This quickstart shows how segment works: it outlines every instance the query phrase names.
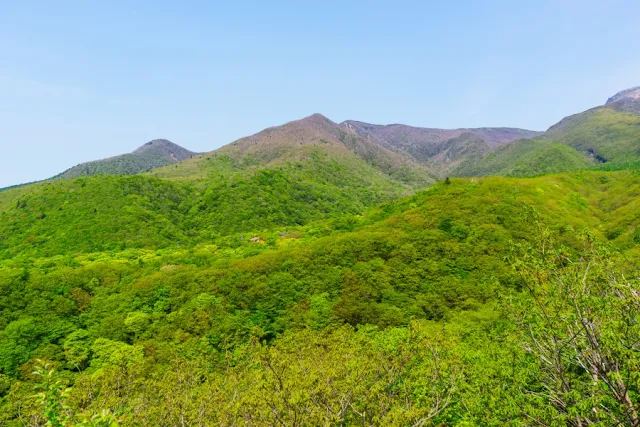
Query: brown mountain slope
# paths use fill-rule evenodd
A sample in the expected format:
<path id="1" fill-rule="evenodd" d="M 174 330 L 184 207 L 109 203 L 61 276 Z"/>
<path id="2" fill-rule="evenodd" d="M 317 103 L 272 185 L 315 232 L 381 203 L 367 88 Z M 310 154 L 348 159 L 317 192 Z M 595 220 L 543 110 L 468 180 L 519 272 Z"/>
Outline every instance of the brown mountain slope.
<path id="1" fill-rule="evenodd" d="M 314 147 L 331 152 L 335 155 L 347 157 L 355 155 L 371 166 L 386 174 L 396 178 L 400 175 L 409 174 L 415 175 L 416 179 L 421 180 L 420 176 L 428 176 L 429 172 L 425 167 L 418 164 L 414 159 L 386 148 L 376 141 L 343 130 L 341 126 L 318 113 L 305 118 L 287 123 L 283 125 L 266 129 L 254 135 L 236 141 L 216 151 L 217 154 L 226 154 L 236 158 L 251 158 L 262 164 L 272 162 L 296 160 L 306 155 L 308 148 Z"/>
<path id="2" fill-rule="evenodd" d="M 540 135 L 540 132 L 511 128 L 446 129 L 422 128 L 399 124 L 385 125 L 377 125 L 349 120 L 340 124 L 344 129 L 350 132 L 379 142 L 383 147 L 409 156 L 420 162 L 424 162 L 434 171 L 441 175 L 445 174 L 461 162 L 471 157 L 482 157 L 499 147 L 505 144 L 521 138 L 530 138 Z"/>
<path id="3" fill-rule="evenodd" d="M 153 172 L 155 176 L 187 180 L 199 180 L 206 184 L 211 178 L 224 179 L 251 174 L 256 171 L 276 168 L 290 171 L 297 170 L 296 174 L 315 173 L 315 178 L 336 180 L 339 175 L 343 175 L 344 185 L 355 182 L 372 187 L 372 191 L 399 191 L 404 194 L 418 188 L 423 188 L 434 182 L 434 176 L 425 165 L 421 165 L 411 157 L 387 149 L 377 142 L 346 131 L 341 126 L 319 114 L 314 115 L 279 126 L 268 128 L 254 135 L 242 138 L 217 150 Z"/>

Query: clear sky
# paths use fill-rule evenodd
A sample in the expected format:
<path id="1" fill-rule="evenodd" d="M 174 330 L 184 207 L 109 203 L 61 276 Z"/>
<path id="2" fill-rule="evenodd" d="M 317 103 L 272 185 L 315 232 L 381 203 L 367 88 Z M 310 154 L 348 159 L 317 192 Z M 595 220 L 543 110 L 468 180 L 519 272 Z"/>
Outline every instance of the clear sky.
<path id="1" fill-rule="evenodd" d="M 207 151 L 265 128 L 319 112 L 337 122 L 352 119 L 376 123 L 401 123 L 426 127 L 511 126 L 543 130 L 565 116 L 603 103 L 617 91 L 640 84 L 640 0 L 528 0 L 388 1 L 362 0 L 306 2 L 294 1 L 138 1 L 130 0 L 88 1 L 0 1 L 0 187 L 49 177 L 77 163 L 127 152 L 153 138 L 167 138 L 194 151 Z"/>

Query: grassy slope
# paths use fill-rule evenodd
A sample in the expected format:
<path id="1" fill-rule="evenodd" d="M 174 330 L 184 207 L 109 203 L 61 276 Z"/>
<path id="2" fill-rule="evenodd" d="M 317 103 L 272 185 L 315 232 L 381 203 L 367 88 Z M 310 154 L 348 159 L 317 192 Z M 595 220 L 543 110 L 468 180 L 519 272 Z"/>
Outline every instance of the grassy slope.
<path id="1" fill-rule="evenodd" d="M 531 176 L 597 167 L 609 169 L 616 169 L 635 166 L 640 159 L 640 116 L 635 114 L 620 112 L 608 108 L 600 107 L 564 119 L 553 127 L 543 136 L 532 140 L 521 140 L 507 145 L 481 159 L 464 163 L 456 169 L 455 174 L 461 176 L 497 175 L 514 176 Z"/>
<path id="2" fill-rule="evenodd" d="M 485 176 L 498 175 L 516 177 L 536 176 L 550 173 L 567 172 L 574 170 L 591 168 L 596 165 L 595 161 L 569 147 L 554 142 L 536 139 L 534 140 L 521 140 L 507 145 L 489 154 L 485 158 L 471 160 L 460 165 L 452 174 L 459 176 Z"/>
<path id="3" fill-rule="evenodd" d="M 582 153 L 588 153 L 592 150 L 595 155 L 601 156 L 608 163 L 616 164 L 640 160 L 640 115 L 624 112 L 602 107 L 590 110 L 567 118 L 551 128 L 544 136 L 545 139 L 552 140 L 571 147 Z"/>

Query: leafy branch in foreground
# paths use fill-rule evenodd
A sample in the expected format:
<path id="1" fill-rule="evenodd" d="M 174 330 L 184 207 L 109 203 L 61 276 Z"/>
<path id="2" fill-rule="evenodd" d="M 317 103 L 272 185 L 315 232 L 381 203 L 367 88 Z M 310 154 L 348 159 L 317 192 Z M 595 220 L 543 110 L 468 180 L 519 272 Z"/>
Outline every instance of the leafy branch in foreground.
<path id="1" fill-rule="evenodd" d="M 522 332 L 525 349 L 539 362 L 540 374 L 536 387 L 525 391 L 535 400 L 544 405 L 526 408 L 527 416 L 540 425 L 553 425 L 558 421 L 574 426 L 603 425 L 638 426 L 640 407 L 640 282 L 626 277 L 620 272 L 615 255 L 589 232 L 584 232 L 579 236 L 583 247 L 580 256 L 574 256 L 568 248 L 556 246 L 546 229 L 540 227 L 537 245 L 519 247 L 525 254 L 513 264 L 523 277 L 527 295 L 519 300 L 516 307 L 516 320 Z"/>
<path id="2" fill-rule="evenodd" d="M 55 371 L 51 364 L 38 360 L 35 371 L 33 373 L 36 377 L 40 378 L 40 382 L 36 387 L 39 392 L 34 396 L 42 408 L 42 420 L 36 420 L 36 425 L 43 425 L 49 427 L 119 427 L 118 419 L 109 410 L 104 410 L 99 413 L 93 415 L 83 412 L 79 415 L 75 415 L 70 407 L 66 403 L 70 395 L 71 389 L 65 387 L 61 381 L 55 379 Z"/>

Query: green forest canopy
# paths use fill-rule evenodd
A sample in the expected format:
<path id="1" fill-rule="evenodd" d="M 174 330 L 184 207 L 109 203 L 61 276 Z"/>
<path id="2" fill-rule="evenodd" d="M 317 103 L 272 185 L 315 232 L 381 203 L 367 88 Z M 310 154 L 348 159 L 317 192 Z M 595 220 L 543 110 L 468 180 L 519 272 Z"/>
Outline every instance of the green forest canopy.
<path id="1" fill-rule="evenodd" d="M 1 420 L 8 425 L 41 424 L 46 420 L 77 425 L 141 424 L 354 425 L 515 425 L 593 422 L 630 425 L 637 420 L 638 380 L 637 325 L 637 257 L 640 245 L 640 175 L 634 170 L 611 172 L 586 171 L 524 179 L 497 177 L 447 180 L 412 196 L 393 200 L 355 181 L 341 187 L 312 177 L 310 172 L 293 167 L 245 174 L 210 187 L 144 176 L 122 177 L 102 176 L 46 183 L 4 192 L 0 199 L 0 373 Z M 592 336 L 581 336 L 583 346 L 568 347 L 555 364 L 544 364 L 549 332 L 571 334 L 585 312 L 593 314 L 593 333 L 603 338 L 602 357 L 619 364 L 616 371 L 598 372 L 585 355 Z M 551 322 L 542 315 L 550 310 L 563 315 Z M 556 376 L 564 368 L 568 378 Z"/>

